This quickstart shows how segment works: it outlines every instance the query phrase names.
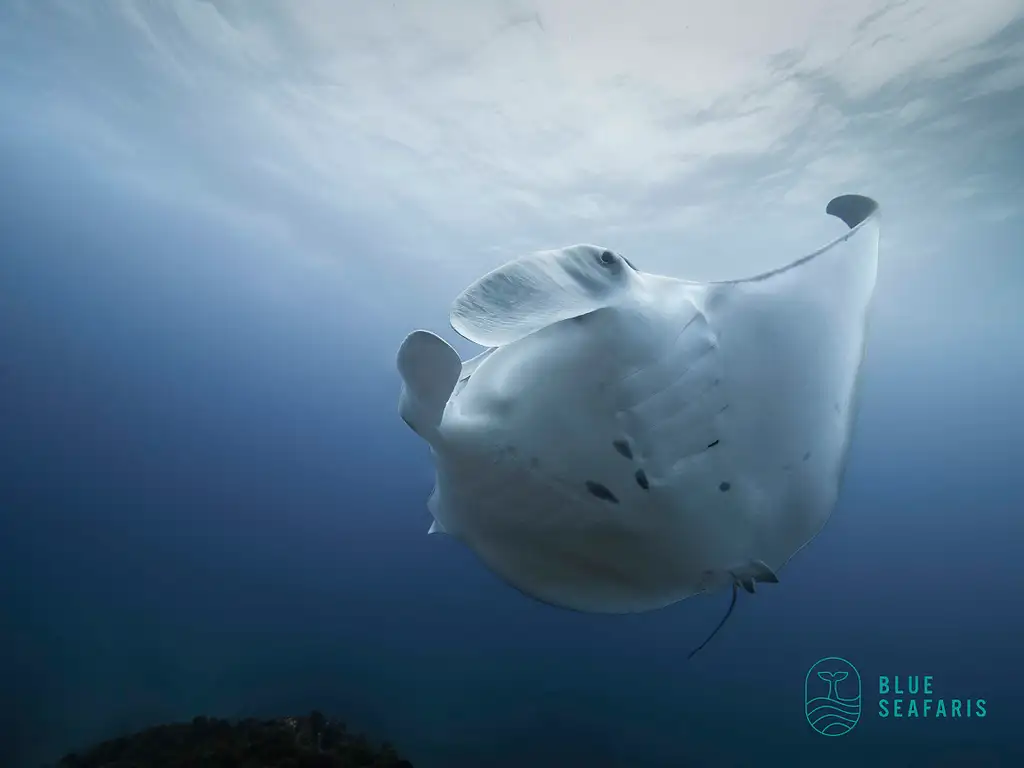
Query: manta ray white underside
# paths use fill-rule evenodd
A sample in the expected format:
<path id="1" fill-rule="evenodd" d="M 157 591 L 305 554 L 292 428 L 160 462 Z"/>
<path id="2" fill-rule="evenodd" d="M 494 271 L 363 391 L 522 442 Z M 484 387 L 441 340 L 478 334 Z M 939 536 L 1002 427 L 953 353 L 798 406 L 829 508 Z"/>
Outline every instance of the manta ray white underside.
<path id="1" fill-rule="evenodd" d="M 408 335 L 397 356 L 402 380 L 400 415 L 430 446 L 436 469 L 436 487 L 428 503 L 436 530 L 459 538 L 507 582 L 539 600 L 579 611 L 617 613 L 655 609 L 711 589 L 740 585 L 753 592 L 755 581 L 775 581 L 782 566 L 823 528 L 837 499 L 855 416 L 868 310 L 876 279 L 879 234 L 878 205 L 867 197 L 847 195 L 833 199 L 826 208 L 851 228 L 833 242 L 783 268 L 745 280 L 701 283 L 643 273 L 619 253 L 583 244 L 521 257 L 485 275 L 455 299 L 450 323 L 460 335 L 489 349 L 463 364 L 448 342 L 424 330 Z"/>

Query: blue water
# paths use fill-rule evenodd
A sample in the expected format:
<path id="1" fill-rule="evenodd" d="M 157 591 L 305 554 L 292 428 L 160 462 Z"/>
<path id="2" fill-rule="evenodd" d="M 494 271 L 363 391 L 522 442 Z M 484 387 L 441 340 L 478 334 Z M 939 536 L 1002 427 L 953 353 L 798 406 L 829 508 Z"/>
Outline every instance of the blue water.
<path id="1" fill-rule="evenodd" d="M 726 608 L 728 596 L 700 597 L 652 614 L 620 617 L 586 616 L 535 603 L 503 584 L 453 539 L 426 535 L 431 472 L 424 446 L 397 417 L 393 351 L 415 326 L 445 332 L 445 309 L 466 274 L 424 286 L 421 265 L 400 263 L 385 231 L 354 217 L 330 230 L 356 259 L 309 257 L 179 199 L 122 185 L 62 134 L 34 131 L 30 114 L 0 125 L 0 766 L 33 766 L 113 734 L 201 713 L 230 716 L 324 710 L 395 746 L 419 768 L 754 766 L 777 760 L 796 766 L 1019 765 L 1024 753 L 1020 737 L 1024 585 L 1024 346 L 1019 298 L 1024 282 L 1024 88 L 960 104 L 968 126 L 917 141 L 908 127 L 886 135 L 914 149 L 926 167 L 878 181 L 883 209 L 882 268 L 865 369 L 862 408 L 841 501 L 824 533 L 755 596 L 743 594 L 729 624 L 699 656 L 685 660 Z M 863 712 L 854 730 L 838 739 L 819 736 L 804 713 L 804 675 L 819 658 L 835 655 L 854 663 L 863 681 Z M 933 676 L 934 698 L 985 699 L 985 718 L 879 717 L 880 676 Z M 3 70 L 3 115 L 13 116 L 29 77 L 11 58 Z M 932 192 L 982 173 L 987 196 L 959 203 Z M 971 126 L 1003 125 L 997 137 L 973 144 Z M 909 245 L 923 243 L 929 257 L 909 260 Z"/>

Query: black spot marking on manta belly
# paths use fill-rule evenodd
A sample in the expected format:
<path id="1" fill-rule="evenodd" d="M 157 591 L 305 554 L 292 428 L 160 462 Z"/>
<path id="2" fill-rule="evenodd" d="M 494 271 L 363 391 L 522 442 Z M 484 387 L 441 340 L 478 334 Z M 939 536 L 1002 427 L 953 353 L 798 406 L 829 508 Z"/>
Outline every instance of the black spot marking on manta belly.
<path id="1" fill-rule="evenodd" d="M 635 478 L 637 483 L 641 488 L 645 490 L 649 490 L 649 481 L 644 470 L 642 469 L 638 469 L 635 474 Z"/>
<path id="2" fill-rule="evenodd" d="M 597 498 L 614 503 L 618 503 L 619 501 L 612 491 L 602 484 L 589 480 L 584 483 L 588 491 Z"/>
<path id="3" fill-rule="evenodd" d="M 728 481 L 724 481 L 720 483 L 719 488 L 720 491 L 725 492 L 729 491 L 732 485 Z"/>
<path id="4" fill-rule="evenodd" d="M 616 439 L 611 443 L 617 452 L 627 459 L 633 459 L 633 454 L 632 449 L 627 441 L 622 439 Z"/>
<path id="5" fill-rule="evenodd" d="M 803 461 L 807 461 L 811 456 L 811 452 L 809 451 L 803 455 L 802 459 Z"/>

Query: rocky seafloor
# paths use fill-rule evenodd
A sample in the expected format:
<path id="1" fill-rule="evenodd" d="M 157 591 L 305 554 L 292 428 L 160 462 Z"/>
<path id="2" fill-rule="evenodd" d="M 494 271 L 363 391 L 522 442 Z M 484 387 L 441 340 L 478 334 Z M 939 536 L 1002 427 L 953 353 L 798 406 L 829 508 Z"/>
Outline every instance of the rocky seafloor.
<path id="1" fill-rule="evenodd" d="M 85 751 L 65 755 L 58 764 L 58 768 L 412 768 L 412 764 L 400 757 L 389 744 L 375 746 L 366 737 L 347 731 L 345 724 L 315 711 L 306 716 L 232 721 L 198 716 L 188 723 L 174 723 L 148 728 L 134 734 L 105 741 Z"/>

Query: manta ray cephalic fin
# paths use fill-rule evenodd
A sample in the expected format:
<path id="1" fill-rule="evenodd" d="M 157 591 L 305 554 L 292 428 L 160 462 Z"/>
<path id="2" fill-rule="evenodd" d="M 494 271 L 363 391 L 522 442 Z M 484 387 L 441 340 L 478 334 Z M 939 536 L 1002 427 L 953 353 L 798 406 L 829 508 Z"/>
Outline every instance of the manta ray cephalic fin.
<path id="1" fill-rule="evenodd" d="M 397 366 L 403 382 L 399 403 L 399 415 L 412 429 L 429 443 L 435 434 L 443 415 L 445 407 L 462 373 L 462 363 L 456 351 L 444 340 L 429 331 L 418 330 L 408 334 L 397 353 Z"/>
<path id="2" fill-rule="evenodd" d="M 514 342 L 557 322 L 585 315 L 615 302 L 617 297 L 628 290 L 633 270 L 623 258 L 614 252 L 594 245 L 578 244 L 562 248 L 538 252 L 517 258 L 489 272 L 464 290 L 453 303 L 449 319 L 453 329 L 466 339 L 483 346 L 498 347 Z"/>

